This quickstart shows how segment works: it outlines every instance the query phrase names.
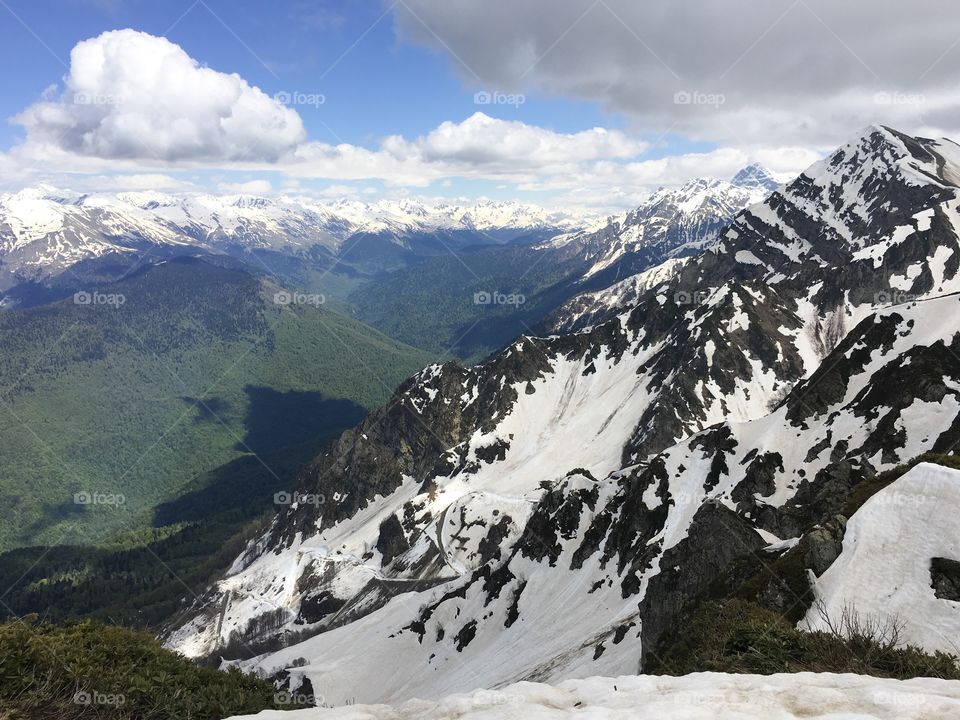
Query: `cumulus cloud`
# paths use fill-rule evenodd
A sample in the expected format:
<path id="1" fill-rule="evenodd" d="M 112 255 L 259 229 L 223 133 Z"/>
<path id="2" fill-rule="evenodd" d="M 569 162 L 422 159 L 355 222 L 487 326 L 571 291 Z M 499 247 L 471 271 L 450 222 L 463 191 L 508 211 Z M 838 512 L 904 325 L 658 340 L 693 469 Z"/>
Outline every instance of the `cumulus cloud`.
<path id="1" fill-rule="evenodd" d="M 165 39 L 128 29 L 108 32 L 77 44 L 71 52 L 70 66 L 61 95 L 53 100 L 48 97 L 22 111 L 13 121 L 25 127 L 28 147 L 36 154 L 63 152 L 96 158 L 113 159 L 145 158 L 160 161 L 202 160 L 274 162 L 305 140 L 305 132 L 299 115 L 250 85 L 237 74 L 225 74 L 202 66 L 178 46 Z"/>
<path id="2" fill-rule="evenodd" d="M 668 129 L 694 137 L 743 146 L 773 143 L 830 146 L 843 141 L 859 127 L 882 121 L 911 131 L 949 134 L 960 128 L 960 92 L 955 81 L 960 52 L 960 16 L 951 0 L 873 0 L 868 3 L 831 0 L 726 0 L 654 0 L 645 3 L 634 0 L 551 0 L 548 12 L 538 0 L 489 0 L 479 3 L 444 0 L 407 0 L 392 7 L 399 36 L 445 53 L 470 85 L 507 91 L 537 90 L 601 102 L 608 109 L 627 113 L 641 129 L 661 132 Z"/>
<path id="3" fill-rule="evenodd" d="M 461 162 L 480 167 L 540 167 L 548 163 L 578 162 L 599 158 L 626 158 L 638 155 L 648 147 L 646 143 L 629 138 L 621 132 L 597 128 L 571 134 L 562 134 L 520 122 L 496 119 L 478 111 L 462 123 L 445 122 L 425 136 L 411 143 L 399 136 L 388 137 L 382 148 L 395 157 L 445 163 Z"/>
<path id="4" fill-rule="evenodd" d="M 424 185 L 443 177 L 451 176 L 524 180 L 556 173 L 572 171 L 585 164 L 601 160 L 625 160 L 642 154 L 648 147 L 647 143 L 627 137 L 623 132 L 596 128 L 575 133 L 560 133 L 518 121 L 497 119 L 478 112 L 459 123 L 447 121 L 425 135 L 410 140 L 396 135 L 385 138 L 377 149 L 371 150 L 348 144 L 332 145 L 316 142 L 304 144 L 296 153 L 298 161 L 284 168 L 294 174 L 343 179 L 381 178 L 393 184 Z"/>

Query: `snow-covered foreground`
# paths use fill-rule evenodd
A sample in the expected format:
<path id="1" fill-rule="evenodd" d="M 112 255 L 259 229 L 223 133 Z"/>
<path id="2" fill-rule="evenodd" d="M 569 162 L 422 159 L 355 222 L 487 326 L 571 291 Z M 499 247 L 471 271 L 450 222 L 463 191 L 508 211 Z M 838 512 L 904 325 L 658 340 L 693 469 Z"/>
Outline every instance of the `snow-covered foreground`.
<path id="1" fill-rule="evenodd" d="M 921 463 L 868 501 L 851 519 L 846 531 L 841 555 L 815 583 L 818 602 L 809 612 L 805 624 L 812 629 L 826 629 L 827 617 L 835 623 L 841 619 L 845 608 L 852 607 L 865 618 L 886 618 L 901 625 L 903 640 L 927 649 L 960 654 L 960 603 L 936 597 L 931 586 L 931 560 L 938 557 L 952 559 L 960 557 L 960 472 L 933 464 Z"/>
<path id="2" fill-rule="evenodd" d="M 549 720 L 574 717 L 595 720 L 638 718 L 662 720 L 787 720 L 795 718 L 833 720 L 953 720 L 960 717 L 960 682 L 924 678 L 902 681 L 851 675 L 801 673 L 764 676 L 703 673 L 680 677 L 638 676 L 567 681 L 556 686 L 524 682 L 496 691 L 483 690 L 451 696 L 438 701 L 413 700 L 397 706 L 371 705 L 292 711 L 265 711 L 253 717 L 259 720 L 517 720 Z"/>

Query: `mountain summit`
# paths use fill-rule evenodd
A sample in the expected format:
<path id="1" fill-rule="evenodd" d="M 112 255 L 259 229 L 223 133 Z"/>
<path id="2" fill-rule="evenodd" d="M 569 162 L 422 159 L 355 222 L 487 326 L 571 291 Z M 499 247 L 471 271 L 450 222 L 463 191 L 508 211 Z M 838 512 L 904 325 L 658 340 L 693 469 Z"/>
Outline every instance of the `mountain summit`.
<path id="1" fill-rule="evenodd" d="M 766 168 L 758 163 L 753 163 L 743 168 L 731 179 L 731 183 L 735 186 L 753 190 L 764 190 L 768 192 L 772 192 L 778 188 L 781 183 L 777 182 Z"/>

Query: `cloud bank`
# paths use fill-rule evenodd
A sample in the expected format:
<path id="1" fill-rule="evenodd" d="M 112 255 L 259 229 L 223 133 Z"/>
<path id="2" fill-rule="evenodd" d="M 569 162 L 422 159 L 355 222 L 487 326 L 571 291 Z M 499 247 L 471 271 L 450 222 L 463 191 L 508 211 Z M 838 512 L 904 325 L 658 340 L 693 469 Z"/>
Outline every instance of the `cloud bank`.
<path id="1" fill-rule="evenodd" d="M 668 128 L 691 137 L 740 146 L 775 143 L 827 147 L 843 141 L 857 128 L 879 121 L 914 131 L 948 134 L 960 129 L 960 88 L 955 81 L 960 54 L 960 14 L 951 0 L 872 0 L 868 3 L 831 0 L 682 0 L 550 0 L 548 12 L 538 0 L 486 0 L 480 3 L 457 0 L 405 0 L 393 8 L 397 33 L 404 39 L 447 54 L 468 85 L 508 92 L 541 91 L 550 94 L 599 101 L 607 109 L 628 114 L 639 129 L 661 132 Z"/>

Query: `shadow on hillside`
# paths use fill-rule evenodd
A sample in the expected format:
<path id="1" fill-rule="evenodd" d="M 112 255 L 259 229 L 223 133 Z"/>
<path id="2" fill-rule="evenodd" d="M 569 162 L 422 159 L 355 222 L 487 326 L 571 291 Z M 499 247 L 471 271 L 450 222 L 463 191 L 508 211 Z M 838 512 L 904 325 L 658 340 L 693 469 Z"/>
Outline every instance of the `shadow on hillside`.
<path id="1" fill-rule="evenodd" d="M 291 391 L 282 392 L 269 388 L 248 385 L 245 389 L 249 400 L 243 441 L 237 443 L 236 449 L 247 454 L 195 478 L 190 488 L 174 500 L 159 505 L 154 509 L 153 527 L 159 527 L 180 522 L 197 521 L 226 510 L 241 510 L 246 514 L 261 512 L 271 507 L 274 492 L 291 488 L 300 469 L 346 429 L 356 426 L 366 415 L 366 409 L 352 401 L 326 398 L 320 393 Z"/>
<path id="2" fill-rule="evenodd" d="M 327 399 L 321 393 L 293 391 L 282 392 L 266 387 L 257 387 L 248 385 L 244 389 L 248 396 L 248 408 L 245 422 L 246 434 L 242 444 L 238 443 L 236 449 L 257 454 L 268 453 L 280 448 L 300 445 L 322 438 L 324 443 L 336 437 L 345 430 L 358 424 L 367 414 L 364 408 L 349 400 Z"/>

